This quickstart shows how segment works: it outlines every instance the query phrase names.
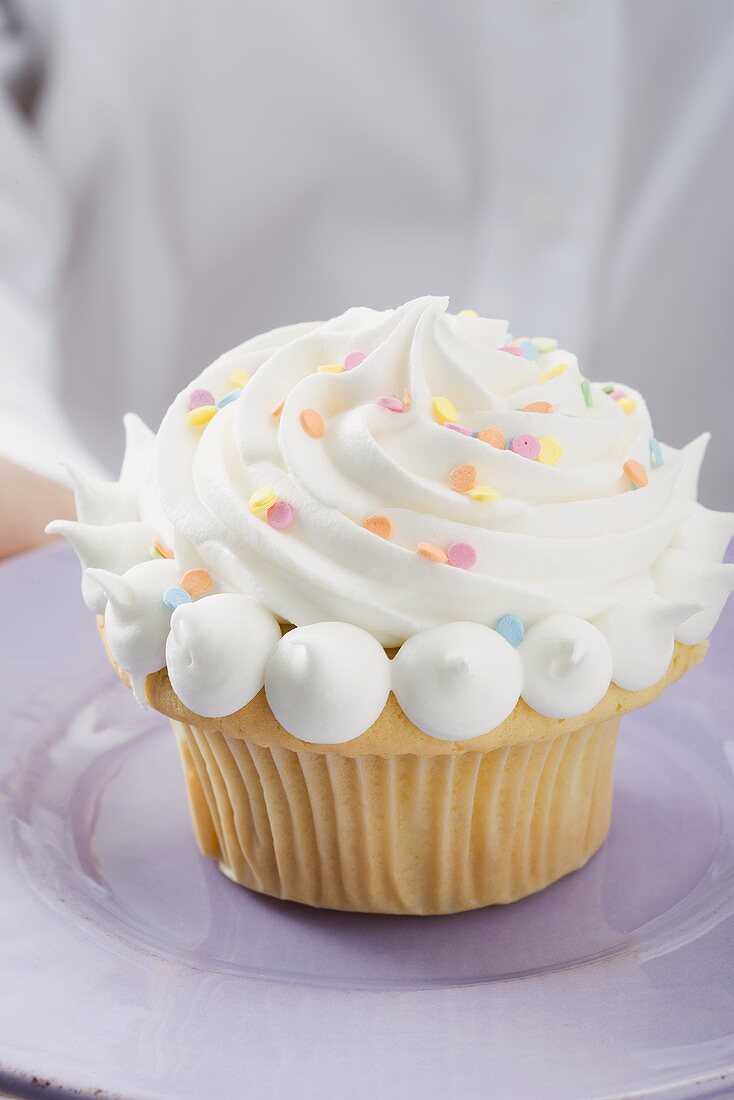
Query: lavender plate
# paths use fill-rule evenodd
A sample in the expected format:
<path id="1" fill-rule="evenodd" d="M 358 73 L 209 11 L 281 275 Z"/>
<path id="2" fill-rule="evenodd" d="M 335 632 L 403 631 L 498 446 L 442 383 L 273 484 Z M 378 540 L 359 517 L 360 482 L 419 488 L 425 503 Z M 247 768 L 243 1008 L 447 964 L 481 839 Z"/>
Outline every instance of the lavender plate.
<path id="1" fill-rule="evenodd" d="M 55 546 L 0 567 L 1 637 L 0 848 L 0 1087 L 24 1096 L 123 1096 L 127 1098 L 333 1097 L 492 1096 L 572 1100 L 624 1096 L 707 1097 L 731 1095 L 734 1085 L 734 735 L 732 731 L 734 614 L 722 619 L 707 661 L 654 705 L 624 720 L 619 749 L 613 826 L 608 842 L 587 867 L 534 897 L 504 908 L 426 920 L 327 913 L 261 898 L 235 886 L 198 854 L 190 832 L 175 743 L 163 719 L 140 711 L 107 667 L 92 620 L 78 597 L 77 564 L 66 548 Z"/>

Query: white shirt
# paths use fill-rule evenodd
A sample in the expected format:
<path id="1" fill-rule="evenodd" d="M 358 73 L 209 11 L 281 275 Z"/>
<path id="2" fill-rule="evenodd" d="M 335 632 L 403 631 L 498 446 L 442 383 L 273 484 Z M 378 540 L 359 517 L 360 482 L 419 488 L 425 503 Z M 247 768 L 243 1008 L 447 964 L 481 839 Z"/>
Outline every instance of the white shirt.
<path id="1" fill-rule="evenodd" d="M 155 427 L 173 394 L 222 350 L 276 324 L 330 316 L 355 303 L 385 307 L 425 293 L 451 294 L 452 306 L 509 318 L 514 334 L 557 336 L 592 378 L 628 381 L 647 396 L 659 437 L 678 446 L 706 428 L 714 429 L 703 498 L 711 505 L 730 505 L 732 334 L 734 150 L 734 5 L 726 0 L 464 0 L 311 0 L 246 4 L 232 0 L 3 0 L 0 23 L 0 453 L 56 477 L 59 458 L 114 467 L 122 448 L 121 413 L 134 408 Z"/>

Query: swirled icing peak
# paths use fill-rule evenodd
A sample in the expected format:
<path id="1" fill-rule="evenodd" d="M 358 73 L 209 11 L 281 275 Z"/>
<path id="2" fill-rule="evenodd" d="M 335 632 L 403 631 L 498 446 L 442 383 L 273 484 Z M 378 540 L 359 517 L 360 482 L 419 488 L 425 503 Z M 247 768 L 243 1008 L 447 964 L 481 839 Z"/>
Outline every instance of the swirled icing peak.
<path id="1" fill-rule="evenodd" d="M 220 357 L 174 399 L 155 437 L 136 417 L 126 418 L 127 450 L 118 484 L 75 476 L 80 524 L 52 528 L 68 536 L 86 567 L 84 597 L 96 612 L 105 611 L 111 649 L 142 695 L 141 676 L 162 666 L 172 607 L 175 627 L 169 639 L 169 673 L 180 696 L 213 717 L 244 704 L 265 681 L 272 707 L 286 728 L 308 740 L 354 737 L 371 723 L 391 687 L 415 722 L 438 738 L 466 739 L 501 721 L 519 695 L 541 714 L 560 718 L 581 714 L 602 697 L 612 677 L 631 691 L 650 686 L 664 674 L 675 640 L 691 645 L 708 636 L 734 583 L 734 566 L 722 564 L 734 517 L 706 509 L 695 499 L 707 435 L 677 451 L 656 439 L 643 396 L 620 381 L 592 381 L 553 338 L 513 338 L 504 321 L 448 312 L 446 298 L 426 297 L 383 312 L 357 307 L 330 321 L 289 326 L 254 338 Z M 360 682 L 355 666 L 370 667 L 375 689 L 341 704 L 328 669 L 343 667 L 343 686 Z M 337 728 L 322 709 L 328 696 L 349 718 Z M 299 712 L 289 705 L 307 667 Z M 299 628 L 277 641 L 275 621 Z M 254 631 L 247 670 L 237 663 Z M 390 666 L 380 647 L 403 647 Z M 163 552 L 165 561 L 140 563 Z"/>

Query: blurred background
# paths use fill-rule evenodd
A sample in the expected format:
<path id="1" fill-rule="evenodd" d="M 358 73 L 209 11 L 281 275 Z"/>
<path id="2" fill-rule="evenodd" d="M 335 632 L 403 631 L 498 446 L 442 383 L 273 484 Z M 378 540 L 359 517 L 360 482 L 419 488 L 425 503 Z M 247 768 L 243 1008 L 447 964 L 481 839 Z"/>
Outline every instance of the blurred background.
<path id="1" fill-rule="evenodd" d="M 0 5 L 0 461 L 0 503 L 7 514 L 18 467 L 24 470 L 23 500 L 41 499 L 45 478 L 59 479 L 59 459 L 115 471 L 122 451 L 121 414 L 134 408 L 154 427 L 175 392 L 220 352 L 256 333 L 287 322 L 326 318 L 356 303 L 386 308 L 425 293 L 450 294 L 453 308 L 509 318 L 514 334 L 552 335 L 576 353 L 590 378 L 625 380 L 646 394 L 658 437 L 679 446 L 707 428 L 715 433 L 703 474 L 702 499 L 711 506 L 730 507 L 734 244 L 734 4 L 729 0 L 307 0 L 1 0 Z"/>

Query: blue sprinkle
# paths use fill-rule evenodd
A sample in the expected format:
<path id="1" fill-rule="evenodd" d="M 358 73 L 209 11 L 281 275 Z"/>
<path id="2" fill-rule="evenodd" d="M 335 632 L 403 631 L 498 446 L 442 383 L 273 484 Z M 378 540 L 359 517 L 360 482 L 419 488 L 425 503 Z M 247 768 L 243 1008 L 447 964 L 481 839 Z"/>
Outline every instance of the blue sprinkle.
<path id="1" fill-rule="evenodd" d="M 514 437 L 506 439 L 505 444 L 505 450 L 510 450 Z"/>
<path id="2" fill-rule="evenodd" d="M 523 340 L 519 345 L 522 351 L 523 357 L 530 360 L 536 360 L 539 355 L 539 351 L 530 340 Z"/>
<path id="3" fill-rule="evenodd" d="M 518 646 L 523 639 L 525 631 L 523 624 L 516 616 L 508 614 L 501 617 L 495 625 L 494 629 L 498 633 L 513 647 Z"/>
<path id="4" fill-rule="evenodd" d="M 191 597 L 182 587 L 174 586 L 165 590 L 162 596 L 162 603 L 172 611 L 177 607 L 183 604 L 191 602 Z"/>
<path id="5" fill-rule="evenodd" d="M 649 441 L 649 446 L 651 458 L 651 465 L 655 468 L 662 466 L 664 463 L 664 458 L 660 443 L 655 437 L 651 437 Z"/>
<path id="6" fill-rule="evenodd" d="M 511 343 L 514 338 L 514 337 L 511 332 L 507 332 L 504 339 L 504 346 L 506 346 Z"/>
<path id="7" fill-rule="evenodd" d="M 217 402 L 217 407 L 221 409 L 238 398 L 242 392 L 242 388 L 236 388 L 228 393 Z"/>

